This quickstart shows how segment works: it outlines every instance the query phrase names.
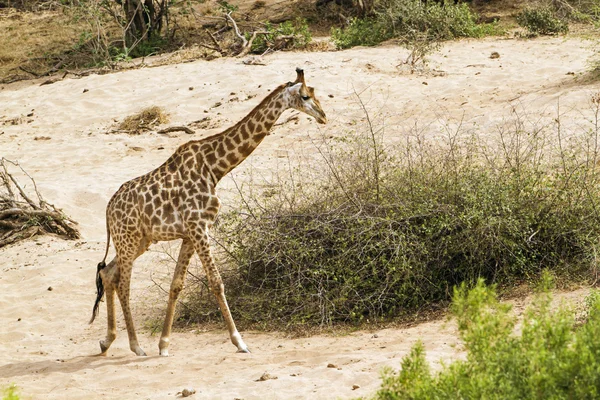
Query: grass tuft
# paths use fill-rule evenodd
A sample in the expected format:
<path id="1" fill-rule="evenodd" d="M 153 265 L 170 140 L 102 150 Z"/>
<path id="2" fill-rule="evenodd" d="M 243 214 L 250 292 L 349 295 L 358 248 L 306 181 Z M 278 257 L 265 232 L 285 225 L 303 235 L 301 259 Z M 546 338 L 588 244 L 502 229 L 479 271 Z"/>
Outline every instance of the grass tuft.
<path id="1" fill-rule="evenodd" d="M 150 129 L 155 126 L 167 123 L 169 121 L 168 114 L 161 107 L 155 106 L 151 106 L 133 115 L 126 117 L 118 126 L 118 130 L 126 132 L 130 134 L 139 134 Z"/>

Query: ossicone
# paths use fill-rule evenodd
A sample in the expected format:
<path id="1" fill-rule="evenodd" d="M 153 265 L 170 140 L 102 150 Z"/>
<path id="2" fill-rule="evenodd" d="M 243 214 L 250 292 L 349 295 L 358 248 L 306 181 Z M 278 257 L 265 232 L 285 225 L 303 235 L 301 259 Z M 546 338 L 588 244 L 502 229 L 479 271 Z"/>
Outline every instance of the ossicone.
<path id="1" fill-rule="evenodd" d="M 296 70 L 297 75 L 297 79 L 296 79 L 295 83 L 303 83 L 305 82 L 304 77 L 304 73 L 303 69 L 297 67 Z"/>

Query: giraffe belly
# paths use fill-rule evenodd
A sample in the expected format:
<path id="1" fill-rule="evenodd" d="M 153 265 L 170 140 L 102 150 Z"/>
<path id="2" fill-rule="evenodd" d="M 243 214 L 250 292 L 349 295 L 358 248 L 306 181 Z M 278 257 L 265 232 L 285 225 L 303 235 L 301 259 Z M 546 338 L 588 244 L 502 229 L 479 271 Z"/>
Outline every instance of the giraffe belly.
<path id="1" fill-rule="evenodd" d="M 152 225 L 150 231 L 151 235 L 151 239 L 153 242 L 174 240 L 182 238 L 185 236 L 183 226 L 181 223 L 176 223 L 171 225 Z"/>

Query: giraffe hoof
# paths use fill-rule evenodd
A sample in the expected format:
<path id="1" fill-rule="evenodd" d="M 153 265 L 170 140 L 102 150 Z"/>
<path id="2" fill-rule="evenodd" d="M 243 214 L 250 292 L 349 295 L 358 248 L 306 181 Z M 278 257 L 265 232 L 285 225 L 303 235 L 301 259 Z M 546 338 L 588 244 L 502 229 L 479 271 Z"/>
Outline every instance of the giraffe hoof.
<path id="1" fill-rule="evenodd" d="M 249 349 L 246 347 L 247 348 L 239 349 L 238 349 L 237 353 L 251 353 Z"/>
<path id="2" fill-rule="evenodd" d="M 104 344 L 104 340 L 100 340 L 99 342 L 101 350 L 101 354 L 105 354 L 107 351 L 109 347 Z"/>
<path id="3" fill-rule="evenodd" d="M 134 350 L 134 351 L 137 356 L 147 356 L 147 354 L 139 347 Z"/>
<path id="4" fill-rule="evenodd" d="M 161 349 L 159 353 L 160 356 L 165 357 L 169 357 L 169 354 L 168 349 Z"/>

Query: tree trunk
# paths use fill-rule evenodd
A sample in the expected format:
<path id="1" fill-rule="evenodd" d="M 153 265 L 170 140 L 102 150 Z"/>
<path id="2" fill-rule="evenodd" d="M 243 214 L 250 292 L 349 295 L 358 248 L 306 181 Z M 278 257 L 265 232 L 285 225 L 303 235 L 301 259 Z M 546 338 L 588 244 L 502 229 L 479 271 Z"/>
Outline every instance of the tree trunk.
<path id="1" fill-rule="evenodd" d="M 167 12 L 167 6 L 165 0 L 160 1 L 150 0 L 123 0 L 122 5 L 126 16 L 125 37 L 126 48 L 130 48 L 143 41 L 150 39 L 153 35 L 161 32 L 163 25 L 163 18 L 166 18 Z"/>

